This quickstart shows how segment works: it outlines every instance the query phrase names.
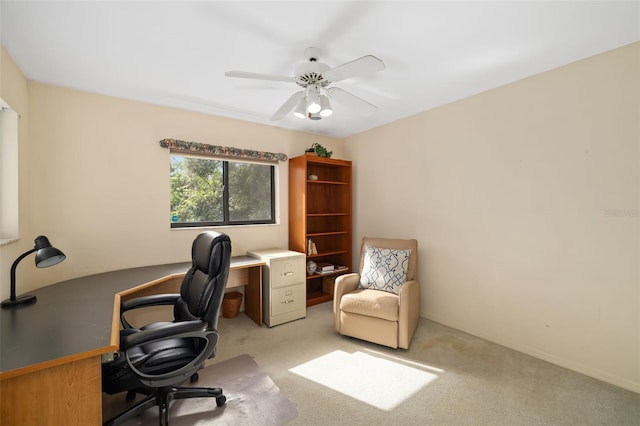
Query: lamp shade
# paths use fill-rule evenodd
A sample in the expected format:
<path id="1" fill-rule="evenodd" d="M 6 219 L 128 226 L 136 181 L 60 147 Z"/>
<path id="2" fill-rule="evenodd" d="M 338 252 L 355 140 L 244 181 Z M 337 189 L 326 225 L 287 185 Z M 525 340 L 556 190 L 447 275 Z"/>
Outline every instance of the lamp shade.
<path id="1" fill-rule="evenodd" d="M 40 268 L 44 268 L 55 265 L 63 261 L 66 257 L 63 252 L 56 248 L 52 247 L 47 237 L 43 236 L 40 236 L 35 239 L 35 247 L 37 251 L 36 253 L 35 260 L 36 267 Z"/>
<path id="2" fill-rule="evenodd" d="M 49 247 L 39 250 L 36 254 L 36 260 L 35 258 L 36 267 L 40 268 L 44 268 L 52 266 L 57 264 L 63 261 L 67 257 L 60 250 L 54 247 Z"/>

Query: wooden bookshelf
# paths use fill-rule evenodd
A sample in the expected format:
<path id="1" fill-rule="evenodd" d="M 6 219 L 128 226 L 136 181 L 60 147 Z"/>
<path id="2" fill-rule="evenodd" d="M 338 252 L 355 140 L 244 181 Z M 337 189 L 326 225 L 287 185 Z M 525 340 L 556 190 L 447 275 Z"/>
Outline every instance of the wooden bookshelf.
<path id="1" fill-rule="evenodd" d="M 307 260 L 345 266 L 346 268 L 330 273 L 306 275 L 307 306 L 333 300 L 333 294 L 325 291 L 327 278 L 352 271 L 352 166 L 351 161 L 327 158 L 310 155 L 305 155 L 289 159 L 289 249 L 307 254 Z M 307 248 L 307 240 L 312 239 L 317 249 L 317 254 L 309 254 Z M 316 175 L 318 180 L 310 180 L 308 175 Z M 323 279 L 325 284 L 323 289 Z"/>

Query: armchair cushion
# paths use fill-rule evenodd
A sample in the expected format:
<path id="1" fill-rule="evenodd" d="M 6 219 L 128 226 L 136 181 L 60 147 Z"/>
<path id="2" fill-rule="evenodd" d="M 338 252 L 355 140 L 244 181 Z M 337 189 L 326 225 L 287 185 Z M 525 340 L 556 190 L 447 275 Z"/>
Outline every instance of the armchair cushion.
<path id="1" fill-rule="evenodd" d="M 379 290 L 395 294 L 399 294 L 399 287 L 407 281 L 407 273 L 409 261 L 411 253 L 410 249 L 404 250 L 366 246 L 364 255 L 363 264 L 360 281 L 360 288 Z"/>
<path id="2" fill-rule="evenodd" d="M 392 321 L 398 321 L 399 305 L 399 296 L 388 292 L 370 289 L 358 289 L 343 296 L 340 301 L 340 311 L 370 316 Z"/>

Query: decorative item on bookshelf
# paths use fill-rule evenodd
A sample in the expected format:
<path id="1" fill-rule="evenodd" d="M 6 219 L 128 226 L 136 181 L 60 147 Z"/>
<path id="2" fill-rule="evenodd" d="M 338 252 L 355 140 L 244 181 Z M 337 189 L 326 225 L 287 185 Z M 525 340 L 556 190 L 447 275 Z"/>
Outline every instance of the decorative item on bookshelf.
<path id="1" fill-rule="evenodd" d="M 328 151 L 325 147 L 317 143 L 313 143 L 311 147 L 305 150 L 305 153 L 314 153 L 318 155 L 319 157 L 330 158 L 332 154 L 332 151 Z"/>
<path id="2" fill-rule="evenodd" d="M 306 270 L 308 275 L 311 275 L 315 273 L 317 268 L 317 264 L 313 260 L 309 260 L 307 263 Z"/>
<path id="3" fill-rule="evenodd" d="M 307 241 L 307 255 L 314 255 L 318 254 L 317 248 L 315 243 L 314 243 L 312 239 L 309 238 Z"/>

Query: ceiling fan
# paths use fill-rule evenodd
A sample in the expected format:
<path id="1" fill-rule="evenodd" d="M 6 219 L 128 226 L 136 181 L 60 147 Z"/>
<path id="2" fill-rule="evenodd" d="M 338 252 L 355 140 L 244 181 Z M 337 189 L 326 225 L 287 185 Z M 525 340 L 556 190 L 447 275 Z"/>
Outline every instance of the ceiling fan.
<path id="1" fill-rule="evenodd" d="M 381 60 L 372 55 L 365 56 L 332 68 L 326 64 L 318 61 L 322 54 L 321 48 L 309 47 L 305 49 L 304 54 L 308 61 L 298 66 L 294 76 L 285 76 L 239 71 L 227 71 L 224 76 L 262 80 L 291 82 L 296 84 L 304 89 L 293 94 L 271 117 L 272 121 L 280 120 L 293 110 L 294 117 L 318 120 L 332 115 L 333 111 L 330 104 L 330 98 L 362 114 L 371 114 L 377 110 L 376 106 L 338 87 L 327 87 L 332 83 L 350 78 L 383 70 L 385 66 Z"/>

